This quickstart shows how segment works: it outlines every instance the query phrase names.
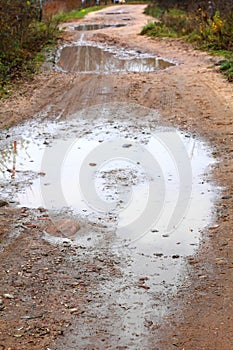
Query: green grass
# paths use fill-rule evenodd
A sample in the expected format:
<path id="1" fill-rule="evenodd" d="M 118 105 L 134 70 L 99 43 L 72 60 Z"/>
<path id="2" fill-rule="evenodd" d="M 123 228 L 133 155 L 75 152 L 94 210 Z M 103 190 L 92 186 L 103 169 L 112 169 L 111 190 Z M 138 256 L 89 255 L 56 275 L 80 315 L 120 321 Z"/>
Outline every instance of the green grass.
<path id="1" fill-rule="evenodd" d="M 170 28 L 166 27 L 162 22 L 149 22 L 148 24 L 144 26 L 140 34 L 143 35 L 145 34 L 151 37 L 176 37 L 178 36 L 177 33 Z"/>
<path id="2" fill-rule="evenodd" d="M 233 58 L 229 59 L 222 60 L 220 63 L 220 67 L 219 70 L 223 73 L 228 80 L 228 81 L 233 82 Z"/>
<path id="3" fill-rule="evenodd" d="M 106 7 L 107 6 L 96 6 L 88 8 L 73 10 L 69 12 L 62 13 L 54 16 L 54 20 L 58 21 L 59 22 L 66 22 L 75 19 L 81 19 L 87 15 L 89 13 L 100 10 Z"/>
<path id="4" fill-rule="evenodd" d="M 233 38 L 232 15 L 222 18 L 220 12 L 216 10 L 213 20 L 207 19 L 203 19 L 203 13 L 198 13 L 193 10 L 188 12 L 175 8 L 165 8 L 155 5 L 150 4 L 145 10 L 144 13 L 156 18 L 156 22 L 151 22 L 144 26 L 141 32 L 142 35 L 146 34 L 151 37 L 180 37 L 194 45 L 196 49 L 198 49 L 206 51 L 213 55 L 218 55 L 225 58 L 221 62 L 219 70 L 225 75 L 229 82 L 233 82 L 233 56 L 232 52 L 233 46 Z"/>

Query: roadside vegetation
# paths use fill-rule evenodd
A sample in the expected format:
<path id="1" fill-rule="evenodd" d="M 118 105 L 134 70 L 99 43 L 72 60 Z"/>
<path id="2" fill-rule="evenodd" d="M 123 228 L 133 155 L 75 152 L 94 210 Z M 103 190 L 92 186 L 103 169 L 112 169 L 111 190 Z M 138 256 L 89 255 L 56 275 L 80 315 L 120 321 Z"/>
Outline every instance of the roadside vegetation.
<path id="1" fill-rule="evenodd" d="M 33 76 L 38 71 L 45 59 L 53 49 L 59 36 L 59 31 L 58 27 L 59 23 L 72 19 L 84 17 L 88 13 L 101 8 L 100 6 L 81 9 L 81 2 L 70 0 L 66 2 L 53 1 L 45 3 L 42 11 L 39 0 L 1 0 L 0 5 L 0 99 L 8 95 L 11 84 Z"/>
<path id="2" fill-rule="evenodd" d="M 205 1 L 198 3 L 191 0 L 189 2 L 176 0 L 160 0 L 156 3 L 151 4 L 146 8 L 145 13 L 155 18 L 155 21 L 149 23 L 142 29 L 141 34 L 146 34 L 152 37 L 181 37 L 188 41 L 193 43 L 197 48 L 206 50 L 215 55 L 223 56 L 225 59 L 220 62 L 220 69 L 231 83 L 233 80 L 233 4 L 231 0 L 224 0 L 214 3 Z"/>
<path id="3" fill-rule="evenodd" d="M 7 93 L 7 89 L 6 86 L 13 81 L 17 81 L 22 78 L 34 74 L 43 60 L 43 53 L 41 52 L 44 47 L 53 43 L 57 33 L 57 22 L 49 20 L 41 21 L 41 10 L 38 1 L 32 0 L 28 1 L 16 0 L 1 0 L 0 7 L 0 25 L 1 29 L 0 36 L 0 94 L 3 95 Z"/>
<path id="4" fill-rule="evenodd" d="M 102 9 L 104 7 L 98 6 L 94 6 L 92 7 L 88 7 L 90 8 L 72 10 L 68 12 L 61 13 L 54 16 L 54 19 L 58 21 L 59 23 L 69 21 L 75 19 L 81 19 L 87 15 L 88 13 Z"/>

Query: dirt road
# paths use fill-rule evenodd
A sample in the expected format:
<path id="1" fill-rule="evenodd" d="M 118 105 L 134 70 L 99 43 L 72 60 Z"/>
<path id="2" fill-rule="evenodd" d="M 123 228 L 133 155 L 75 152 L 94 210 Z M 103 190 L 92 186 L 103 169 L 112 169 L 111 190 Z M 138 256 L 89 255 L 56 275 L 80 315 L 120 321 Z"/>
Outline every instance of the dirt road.
<path id="1" fill-rule="evenodd" d="M 53 64 L 47 64 L 44 71 L 30 82 L 22 86 L 9 98 L 1 103 L 0 116 L 3 175 L 1 179 L 1 195 L 10 205 L 0 207 L 0 278 L 0 349 L 22 350 L 27 349 L 147 349 L 170 350 L 233 349 L 233 283 L 232 181 L 233 101 L 233 87 L 216 70 L 217 59 L 195 50 L 190 45 L 174 39 L 150 39 L 139 35 L 140 30 L 150 19 L 142 14 L 144 5 L 118 5 L 90 14 L 82 22 L 65 24 L 62 43 L 66 50 L 59 50 Z M 139 244 L 123 246 L 124 237 L 115 235 L 114 214 L 109 211 L 107 218 L 97 213 L 85 215 L 87 209 L 70 216 L 69 208 L 51 215 L 40 202 L 26 204 L 15 197 L 28 186 L 36 191 L 35 182 L 38 177 L 48 186 L 47 173 L 52 172 L 50 180 L 57 177 L 47 164 L 46 170 L 31 167 L 42 155 L 34 150 L 34 143 L 50 158 L 55 143 L 61 139 L 66 150 L 71 148 L 70 138 L 79 140 L 78 147 L 88 148 L 91 142 L 112 142 L 111 135 L 124 138 L 122 149 L 134 149 L 133 138 L 145 146 L 158 125 L 168 132 L 178 129 L 191 146 L 198 149 L 194 155 L 198 173 L 195 190 L 198 194 L 193 206 L 194 219 L 180 230 L 188 230 L 191 238 L 176 238 L 169 248 L 163 243 L 170 235 L 162 234 L 155 247 L 143 237 Z M 125 187 L 143 185 L 145 181 L 143 173 L 136 181 L 131 167 L 116 175 L 111 168 L 102 170 L 100 184 L 104 187 L 106 174 L 110 175 L 107 196 L 113 196 L 119 190 L 114 187 L 116 182 L 121 183 L 120 194 L 124 196 Z M 31 155 L 24 168 L 18 171 L 10 166 L 12 157 L 19 156 L 12 146 L 22 135 L 26 135 L 19 152 Z M 168 68 L 145 71 L 144 62 L 155 56 L 175 65 Z M 109 68 L 109 58 L 111 54 L 122 59 L 130 56 L 137 63 L 126 70 L 116 65 Z M 85 48 L 89 63 L 79 73 L 77 63 L 78 52 L 69 47 L 76 46 Z M 105 24 L 109 27 L 87 31 L 78 31 L 75 27 L 79 24 Z M 99 68 L 105 59 L 101 74 L 90 66 L 98 60 Z M 161 228 L 153 227 L 150 238 L 162 230 L 163 222 Z M 97 164 L 96 158 L 88 163 L 92 170 Z M 202 162 L 211 164 L 211 171 L 203 168 Z M 59 155 L 61 163 L 67 158 Z M 204 190 L 199 190 L 200 184 L 205 185 Z M 188 248 L 182 249 L 186 240 Z M 90 186 L 85 182 L 85 190 Z M 208 211 L 203 204 L 209 205 Z"/>

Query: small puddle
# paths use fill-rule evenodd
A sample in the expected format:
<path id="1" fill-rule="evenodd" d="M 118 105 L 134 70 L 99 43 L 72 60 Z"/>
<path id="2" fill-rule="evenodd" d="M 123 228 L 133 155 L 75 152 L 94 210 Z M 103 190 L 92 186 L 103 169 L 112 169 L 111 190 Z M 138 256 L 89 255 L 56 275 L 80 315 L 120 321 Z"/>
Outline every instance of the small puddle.
<path id="1" fill-rule="evenodd" d="M 77 26 L 73 26 L 72 28 L 77 31 L 86 31 L 99 30 L 105 28 L 117 28 L 126 26 L 126 24 L 117 23 L 115 24 L 82 24 Z"/>
<path id="2" fill-rule="evenodd" d="M 129 14 L 129 12 L 125 11 L 117 11 L 115 12 L 107 12 L 106 15 L 116 15 Z"/>
<path id="3" fill-rule="evenodd" d="M 100 74 L 109 73 L 107 74 L 122 72 L 152 72 L 174 66 L 174 64 L 164 59 L 146 54 L 142 54 L 132 51 L 126 51 L 122 50 L 116 51 L 107 48 L 88 45 L 79 45 L 77 46 L 66 46 L 61 49 L 57 62 L 57 68 L 63 71 L 68 72 L 93 73 L 102 73 Z"/>

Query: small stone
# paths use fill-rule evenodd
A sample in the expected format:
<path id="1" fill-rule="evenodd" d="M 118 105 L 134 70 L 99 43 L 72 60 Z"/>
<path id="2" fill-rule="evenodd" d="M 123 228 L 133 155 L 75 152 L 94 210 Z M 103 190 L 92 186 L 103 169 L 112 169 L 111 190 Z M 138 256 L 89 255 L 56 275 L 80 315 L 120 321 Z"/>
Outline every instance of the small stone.
<path id="1" fill-rule="evenodd" d="M 156 229 L 152 229 L 151 231 L 152 233 L 156 233 L 160 231 Z"/>
<path id="2" fill-rule="evenodd" d="M 162 257 L 163 255 L 163 253 L 154 253 L 154 255 L 158 257 Z"/>
<path id="3" fill-rule="evenodd" d="M 173 256 L 172 254 L 172 259 L 176 259 L 180 258 L 180 255 L 176 254 L 174 254 Z"/>
<path id="4" fill-rule="evenodd" d="M 140 282 L 144 282 L 149 279 L 148 278 L 148 277 L 140 277 L 139 280 Z"/>
<path id="5" fill-rule="evenodd" d="M 94 167 L 98 164 L 95 163 L 89 163 L 89 166 Z"/>
<path id="6" fill-rule="evenodd" d="M 232 198 L 232 196 L 230 195 L 226 196 L 223 196 L 222 199 L 224 200 L 228 200 Z"/>
<path id="7" fill-rule="evenodd" d="M 46 233 L 57 237 L 71 238 L 72 237 L 80 230 L 81 226 L 79 222 L 75 220 L 71 219 L 62 219 L 57 221 L 55 221 L 50 223 L 45 229 Z"/>
<path id="8" fill-rule="evenodd" d="M 123 144 L 122 147 L 125 148 L 129 148 L 133 145 L 131 144 Z"/>
<path id="9" fill-rule="evenodd" d="M 139 285 L 139 287 L 145 289 L 145 290 L 149 290 L 151 288 L 149 286 L 142 284 L 143 285 Z"/>
<path id="10" fill-rule="evenodd" d="M 212 229 L 210 230 L 218 228 L 220 226 L 216 224 L 217 225 L 210 226 L 209 229 Z"/>
<path id="11" fill-rule="evenodd" d="M 4 201 L 5 200 L 0 200 L 0 207 L 8 206 L 9 205 L 8 202 Z"/>
<path id="12" fill-rule="evenodd" d="M 69 310 L 71 314 L 72 314 L 78 311 L 80 309 L 76 308 L 72 308 L 70 309 Z"/>
<path id="13" fill-rule="evenodd" d="M 3 296 L 7 299 L 14 299 L 14 295 L 9 293 L 5 293 Z"/>

